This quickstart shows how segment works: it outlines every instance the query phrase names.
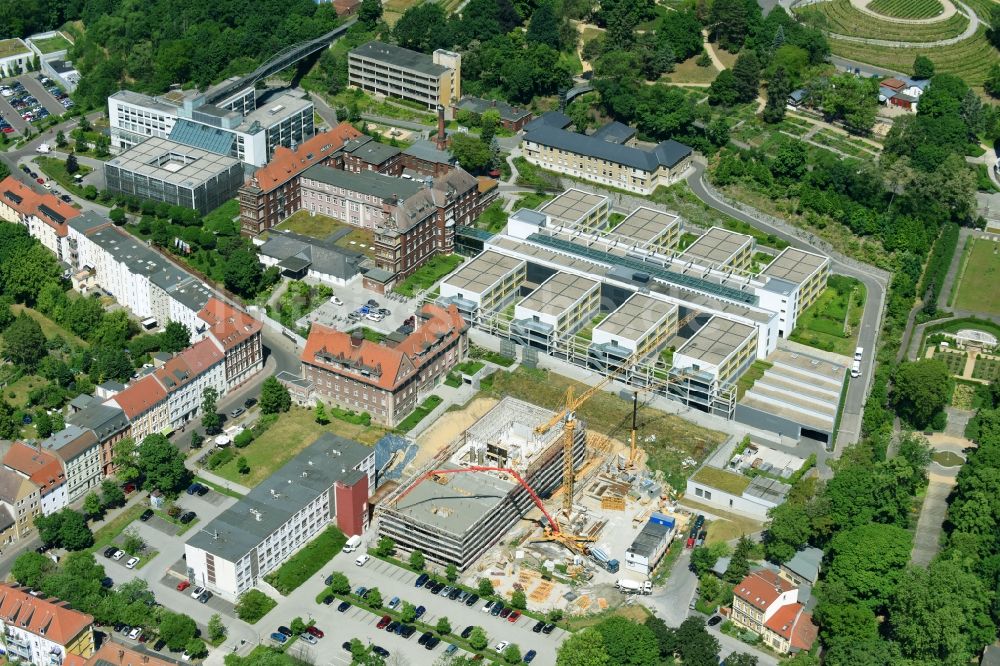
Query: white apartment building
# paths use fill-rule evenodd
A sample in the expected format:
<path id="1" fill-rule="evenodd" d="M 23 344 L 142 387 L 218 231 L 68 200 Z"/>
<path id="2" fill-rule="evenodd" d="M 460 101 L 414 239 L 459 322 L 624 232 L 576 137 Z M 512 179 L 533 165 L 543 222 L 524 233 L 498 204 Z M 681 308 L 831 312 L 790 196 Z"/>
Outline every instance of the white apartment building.
<path id="1" fill-rule="evenodd" d="M 332 434 L 324 434 L 239 501 L 190 537 L 185 546 L 188 577 L 192 584 L 206 587 L 225 599 L 233 601 L 241 594 L 254 587 L 265 574 L 279 566 L 333 521 L 347 534 L 361 534 L 367 526 L 367 499 L 374 485 L 374 449 Z"/>
<path id="2" fill-rule="evenodd" d="M 371 41 L 350 51 L 348 55 L 349 85 L 377 95 L 412 100 L 426 105 L 430 109 L 442 107 L 448 110 L 461 98 L 461 54 L 439 48 L 430 56 L 394 45 L 378 41 Z"/>
<path id="3" fill-rule="evenodd" d="M 199 415 L 204 393 L 205 388 L 214 388 L 220 397 L 226 393 L 227 387 L 225 375 L 225 354 L 213 339 L 203 339 L 175 356 L 153 372 L 155 378 L 166 391 L 170 425 L 177 429 Z"/>
<path id="4" fill-rule="evenodd" d="M 64 259 L 63 244 L 68 232 L 67 225 L 68 220 L 79 215 L 79 211 L 49 193 L 38 193 L 12 176 L 7 176 L 0 184 L 0 219 L 26 226 L 30 235 L 38 240 L 60 260 Z"/>
<path id="5" fill-rule="evenodd" d="M 152 137 L 167 139 L 222 155 L 227 155 L 256 166 L 263 166 L 270 160 L 277 146 L 291 147 L 308 139 L 314 134 L 314 106 L 307 96 L 299 92 L 285 91 L 255 99 L 253 87 L 238 93 L 234 102 L 212 103 L 212 90 L 205 92 L 174 90 L 159 96 L 151 96 L 126 90 L 118 92 L 107 98 L 112 147 L 115 152 L 122 152 Z"/>

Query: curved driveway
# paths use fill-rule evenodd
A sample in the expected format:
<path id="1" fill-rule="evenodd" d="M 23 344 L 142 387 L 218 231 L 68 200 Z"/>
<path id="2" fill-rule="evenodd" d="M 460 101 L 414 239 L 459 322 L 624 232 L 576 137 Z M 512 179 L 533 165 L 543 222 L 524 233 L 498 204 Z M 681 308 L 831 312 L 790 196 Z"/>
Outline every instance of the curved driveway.
<path id="1" fill-rule="evenodd" d="M 688 185 L 697 197 L 712 208 L 782 239 L 795 247 L 831 257 L 832 263 L 831 268 L 834 272 L 856 278 L 866 286 L 867 297 L 857 344 L 866 350 L 862 363 L 863 381 L 853 380 L 849 382 L 844 411 L 841 418 L 838 442 L 847 445 L 856 442 L 859 436 L 863 409 L 874 368 L 874 352 L 880 327 L 885 302 L 886 280 L 884 272 L 851 259 L 832 249 L 829 245 L 806 232 L 793 227 L 742 204 L 738 208 L 726 202 L 704 179 L 705 164 L 696 161 L 695 167 L 687 179 Z M 836 448 L 838 455 L 842 446 Z"/>

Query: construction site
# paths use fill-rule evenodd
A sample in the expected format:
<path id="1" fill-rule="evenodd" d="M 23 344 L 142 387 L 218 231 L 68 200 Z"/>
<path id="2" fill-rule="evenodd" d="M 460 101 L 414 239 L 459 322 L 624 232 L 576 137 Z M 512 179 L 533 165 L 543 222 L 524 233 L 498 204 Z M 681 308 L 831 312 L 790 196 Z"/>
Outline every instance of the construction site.
<path id="1" fill-rule="evenodd" d="M 470 586 L 483 577 L 491 579 L 497 591 L 508 596 L 517 588 L 525 593 L 531 608 L 541 610 L 559 609 L 572 614 L 597 611 L 629 601 L 623 592 L 640 592 L 675 536 L 685 531 L 689 516 L 674 510 L 673 489 L 644 470 L 640 449 L 587 430 L 586 423 L 576 418 L 576 409 L 603 387 L 599 384 L 576 398 L 568 393 L 564 409 L 555 412 L 509 396 L 503 398 L 380 501 L 376 511 L 377 536 L 391 538 L 402 552 L 422 551 L 427 560 L 442 566 L 455 565 Z"/>

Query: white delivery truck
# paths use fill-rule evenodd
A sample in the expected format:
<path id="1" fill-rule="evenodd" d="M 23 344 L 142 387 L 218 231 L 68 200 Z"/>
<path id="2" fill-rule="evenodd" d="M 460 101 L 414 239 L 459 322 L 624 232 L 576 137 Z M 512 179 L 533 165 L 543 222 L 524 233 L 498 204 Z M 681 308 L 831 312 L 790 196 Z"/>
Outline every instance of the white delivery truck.
<path id="1" fill-rule="evenodd" d="M 362 544 L 362 540 L 360 535 L 354 535 L 349 538 L 342 549 L 344 553 L 350 553 L 355 551 Z"/>

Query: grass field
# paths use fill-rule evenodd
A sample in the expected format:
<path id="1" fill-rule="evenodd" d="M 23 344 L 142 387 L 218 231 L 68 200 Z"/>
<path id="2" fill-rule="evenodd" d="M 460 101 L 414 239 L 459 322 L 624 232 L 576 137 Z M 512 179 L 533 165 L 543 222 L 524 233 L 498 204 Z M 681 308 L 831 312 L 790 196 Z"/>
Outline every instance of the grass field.
<path id="1" fill-rule="evenodd" d="M 831 37 L 829 41 L 833 54 L 862 62 L 903 72 L 910 72 L 916 55 L 923 55 L 934 61 L 936 73 L 950 73 L 959 76 L 970 86 L 981 88 L 993 65 L 1000 63 L 1000 53 L 990 45 L 986 37 L 986 29 L 981 27 L 972 37 L 957 44 L 924 48 L 909 47 L 899 48 L 884 47 L 844 41 Z"/>
<path id="2" fill-rule="evenodd" d="M 32 42 L 41 52 L 46 54 L 56 52 L 64 49 L 68 49 L 72 44 L 60 34 L 53 35 L 55 36 L 37 40 L 33 39 Z"/>
<path id="3" fill-rule="evenodd" d="M 868 9 L 877 13 L 899 18 L 923 19 L 936 16 L 943 12 L 944 6 L 937 0 L 875 0 L 868 5 Z"/>
<path id="4" fill-rule="evenodd" d="M 760 531 L 763 526 L 762 522 L 746 517 L 724 511 L 717 508 L 694 501 L 694 498 L 685 497 L 681 502 L 686 506 L 700 512 L 711 513 L 719 518 L 706 522 L 708 535 L 706 539 L 706 545 L 712 545 L 716 543 L 732 541 L 744 535 L 749 535 Z"/>
<path id="5" fill-rule="evenodd" d="M 1000 314 L 1000 300 L 994 291 L 1000 274 L 1000 244 L 987 240 L 977 239 L 974 243 L 958 288 L 955 304 L 956 309 L 995 314 Z"/>
<path id="6" fill-rule="evenodd" d="M 696 63 L 700 56 L 695 56 L 682 62 L 676 64 L 674 70 L 663 77 L 663 82 L 682 83 L 700 83 L 709 84 L 714 80 L 718 73 L 714 66 L 710 65 L 706 67 L 698 66 Z"/>
<path id="7" fill-rule="evenodd" d="M 452 254 L 435 256 L 409 276 L 401 283 L 395 286 L 393 290 L 405 296 L 410 297 L 414 296 L 417 291 L 428 289 L 441 279 L 456 269 L 463 260 L 461 256 Z"/>
<path id="8" fill-rule="evenodd" d="M 328 425 L 320 425 L 315 422 L 313 410 L 293 407 L 291 411 L 281 415 L 275 423 L 244 449 L 238 449 L 236 458 L 216 469 L 214 473 L 233 482 L 249 487 L 254 487 L 314 441 L 321 433 L 330 432 L 371 446 L 387 431 L 379 425 L 363 426 L 350 424 L 340 420 L 332 420 Z M 241 475 L 237 468 L 237 461 L 240 456 L 246 457 L 251 470 L 248 475 Z"/>
<path id="9" fill-rule="evenodd" d="M 912 42 L 927 42 L 954 37 L 960 34 L 969 24 L 968 18 L 961 14 L 957 13 L 946 19 L 923 24 L 911 24 L 882 20 L 861 12 L 852 5 L 850 0 L 834 0 L 809 5 L 797 13 L 805 21 L 830 32 L 846 36 Z M 909 0 L 887 0 L 901 5 Z"/>
<path id="10" fill-rule="evenodd" d="M 648 467 L 661 470 L 674 488 L 683 488 L 687 474 L 680 462 L 689 457 L 701 461 L 726 438 L 723 433 L 698 426 L 682 418 L 639 404 L 637 440 L 648 455 Z M 587 388 L 584 384 L 548 371 L 518 368 L 512 372 L 496 372 L 484 382 L 484 391 L 497 398 L 509 395 L 554 410 L 562 408 L 566 389 L 572 385 L 578 396 Z M 611 393 L 599 392 L 578 410 L 578 415 L 592 430 L 623 441 L 628 441 L 631 423 L 631 401 L 626 401 Z"/>
<path id="11" fill-rule="evenodd" d="M 843 276 L 832 276 L 830 283 L 817 300 L 798 317 L 795 329 L 790 337 L 794 341 L 838 354 L 851 355 L 855 347 L 860 321 L 866 298 L 865 288 L 859 281 Z"/>
<path id="12" fill-rule="evenodd" d="M 51 157 L 39 157 L 34 160 L 42 172 L 54 180 L 62 187 L 78 195 L 82 196 L 84 188 L 76 184 L 74 178 L 66 169 L 65 160 Z M 76 173 L 84 177 L 94 169 L 86 165 L 78 164 L 79 169 Z"/>
<path id="13" fill-rule="evenodd" d="M 312 215 L 305 209 L 297 211 L 280 224 L 276 228 L 316 238 L 325 238 L 338 229 L 346 226 L 344 223 L 329 217 L 321 215 Z"/>
<path id="14" fill-rule="evenodd" d="M 692 481 L 696 481 L 715 488 L 730 494 L 738 496 L 742 494 L 751 483 L 751 479 L 741 474 L 720 469 L 708 466 L 703 466 L 696 474 L 692 476 Z"/>

